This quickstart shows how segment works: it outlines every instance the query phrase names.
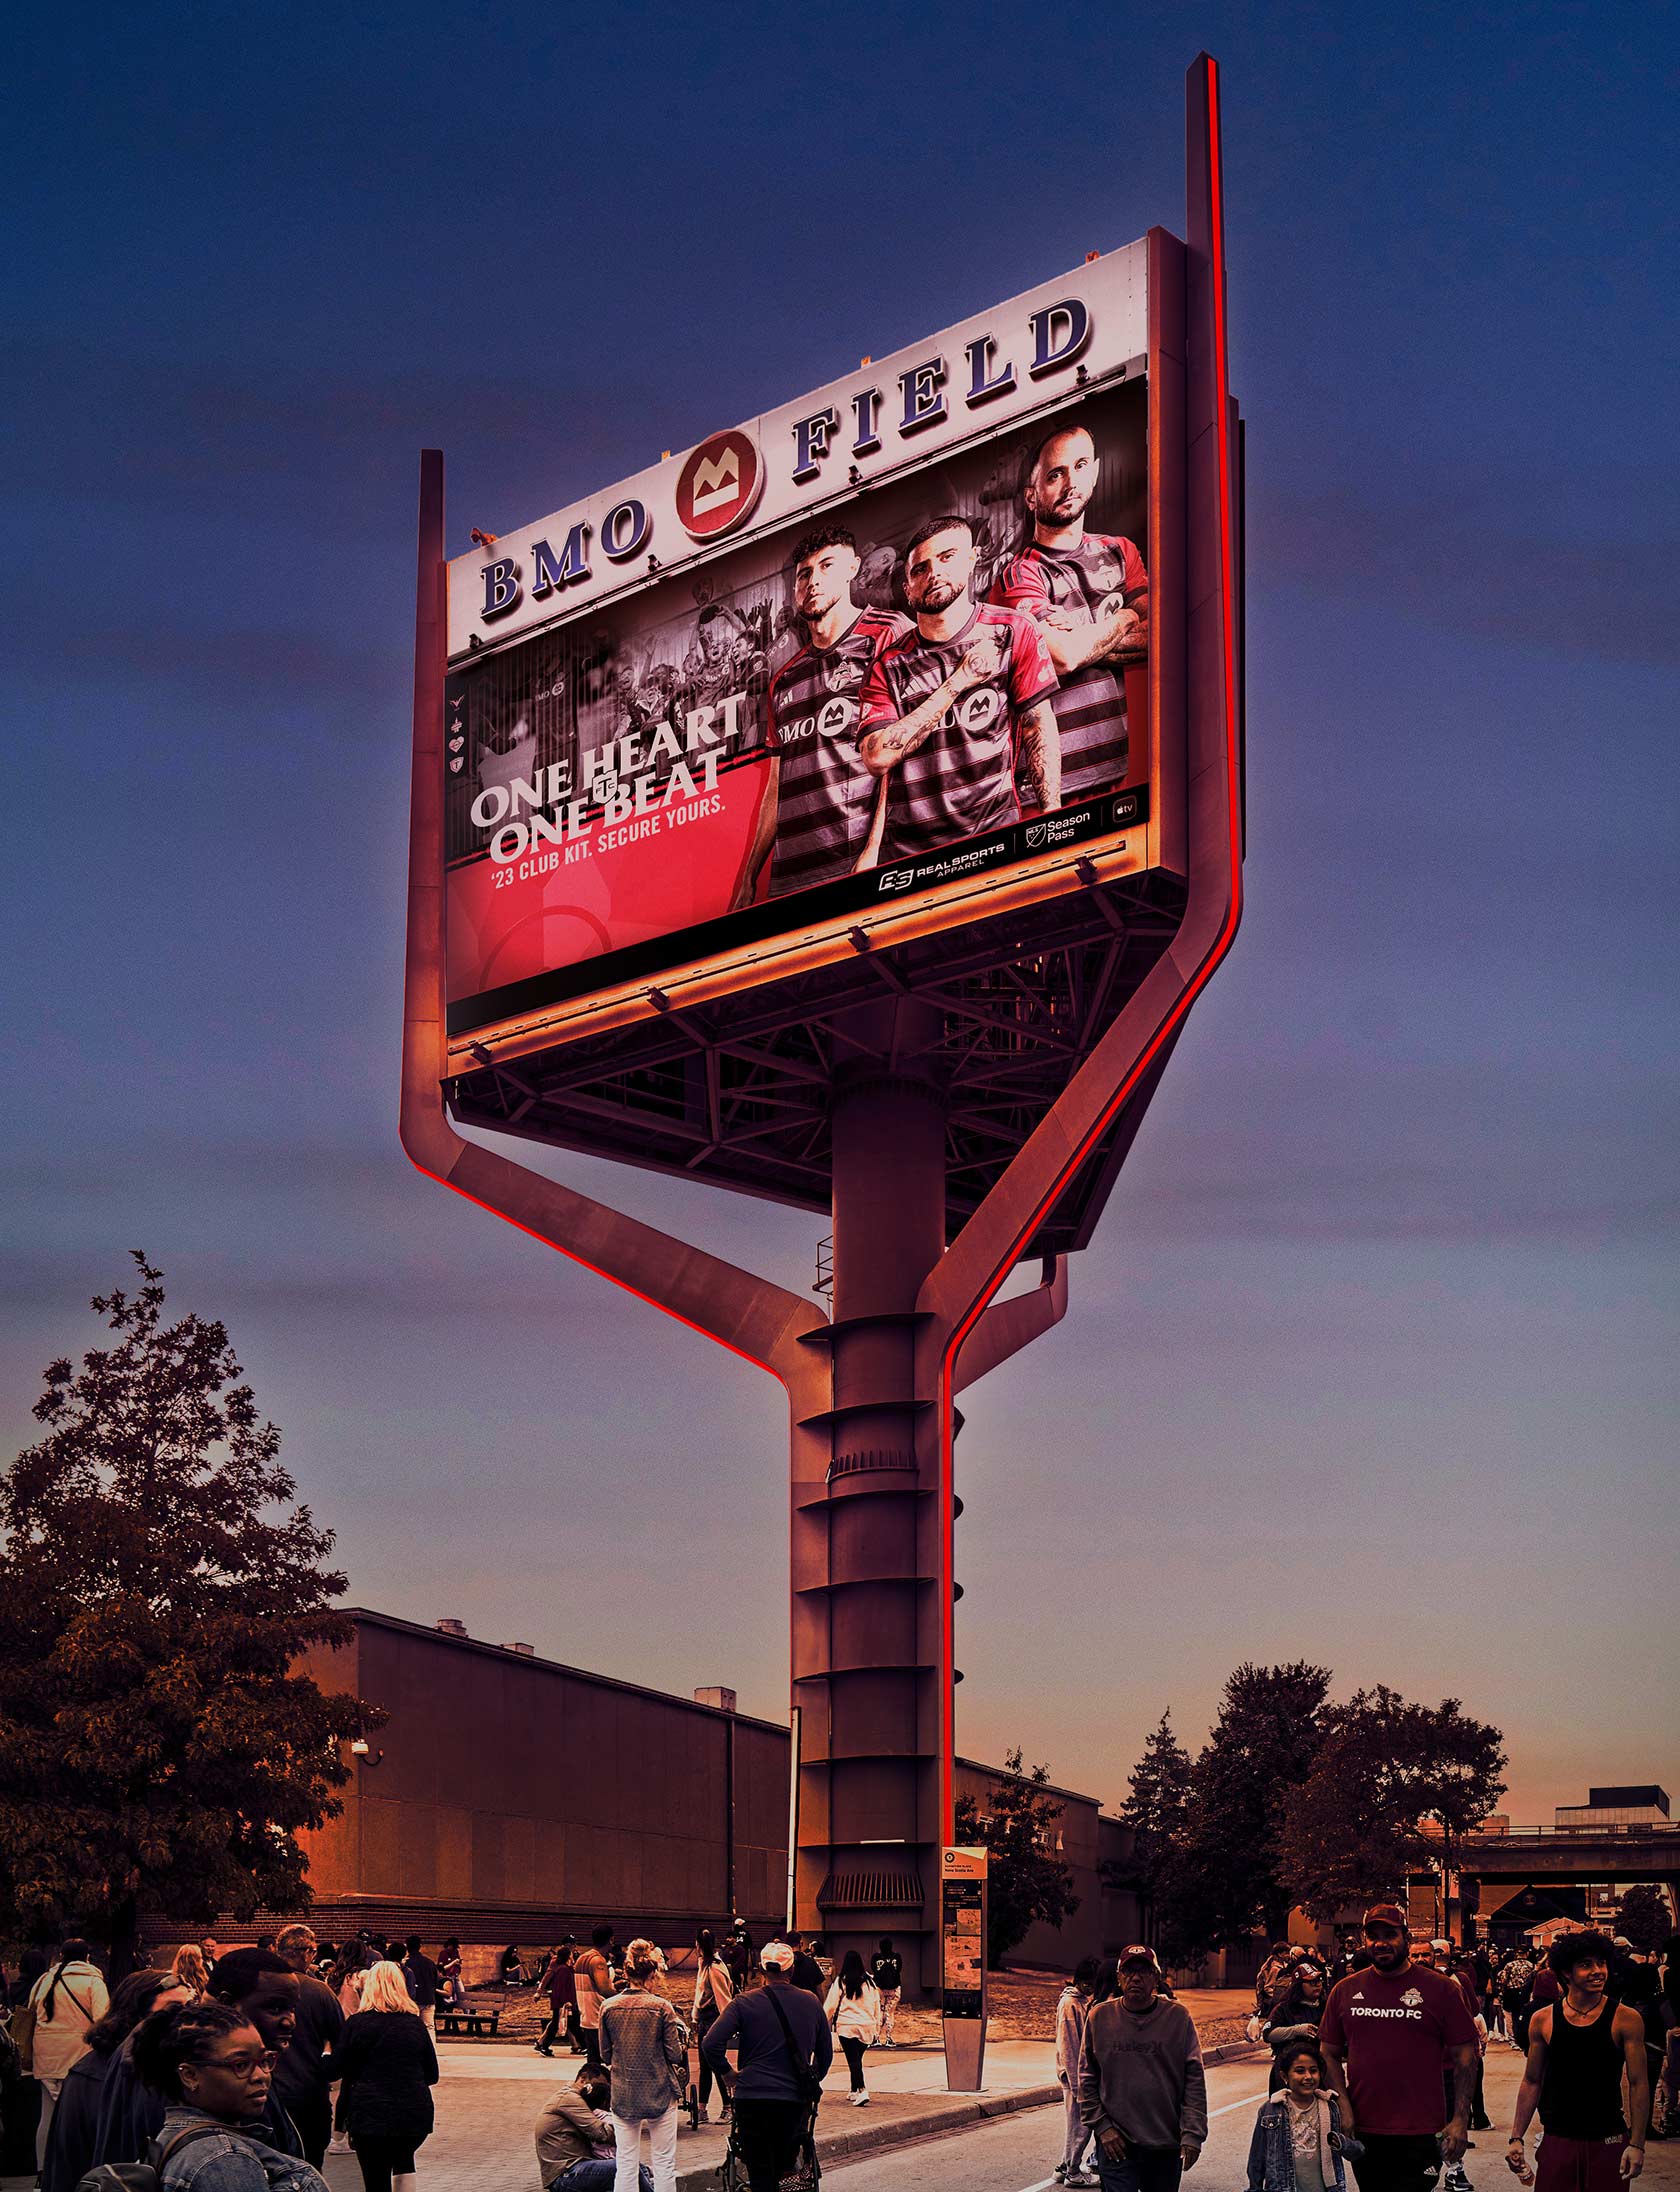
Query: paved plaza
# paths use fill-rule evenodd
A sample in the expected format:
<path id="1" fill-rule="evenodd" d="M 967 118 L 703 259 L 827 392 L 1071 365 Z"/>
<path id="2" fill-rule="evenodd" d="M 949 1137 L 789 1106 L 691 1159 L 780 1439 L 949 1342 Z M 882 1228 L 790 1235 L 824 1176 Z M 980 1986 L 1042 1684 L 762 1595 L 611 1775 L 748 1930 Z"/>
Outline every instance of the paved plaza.
<path id="1" fill-rule="evenodd" d="M 850 2192 L 1050 2192 L 1052 2167 L 1059 2151 L 1059 2115 L 1049 2103 L 1054 2087 L 1053 2051 L 1047 2042 L 1004 2039 L 988 2044 L 983 2096 L 946 2094 L 942 2052 L 929 2046 L 870 2052 L 867 2073 L 873 2100 L 866 2111 L 848 2107 L 843 2063 L 830 2074 L 818 2125 L 825 2170 Z M 564 2052 L 540 2059 L 523 2043 L 443 2043 L 436 2130 L 419 2155 L 420 2192 L 539 2192 L 533 2140 L 534 2122 L 550 2091 L 575 2076 L 576 2061 Z M 1267 2057 L 1247 2049 L 1209 2064 L 1210 2139 L 1186 2192 L 1241 2192 L 1254 2113 L 1265 2093 Z M 1510 2192 L 1503 2149 L 1522 2061 L 1515 2049 L 1495 2041 L 1487 2058 L 1487 2105 L 1496 2129 L 1480 2135 L 1467 2163 L 1474 2192 Z M 685 2192 L 713 2192 L 725 2142 L 720 2125 L 692 2132 L 685 2124 L 679 2140 L 679 2180 Z M 1649 2192 L 1680 2192 L 1680 2142 L 1651 2144 L 1641 2185 Z M 326 2174 L 333 2192 L 362 2192 L 354 2156 L 329 2155 Z M 29 2192 L 29 2177 L 0 2179 L 0 2192 Z"/>

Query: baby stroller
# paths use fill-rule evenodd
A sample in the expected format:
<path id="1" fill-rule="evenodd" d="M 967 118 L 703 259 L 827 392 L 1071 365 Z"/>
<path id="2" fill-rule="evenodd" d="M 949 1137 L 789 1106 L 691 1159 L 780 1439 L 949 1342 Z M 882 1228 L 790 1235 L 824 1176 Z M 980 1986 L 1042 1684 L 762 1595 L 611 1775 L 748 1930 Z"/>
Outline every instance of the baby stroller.
<path id="1" fill-rule="evenodd" d="M 810 2106 L 801 2130 L 795 2155 L 780 2177 L 780 2192 L 813 2192 L 820 2183 L 821 2172 L 815 2139 L 817 2103 Z M 749 2192 L 749 2181 L 745 2159 L 739 2149 L 737 2126 L 731 2114 L 728 2146 L 721 2173 L 722 2192 Z"/>

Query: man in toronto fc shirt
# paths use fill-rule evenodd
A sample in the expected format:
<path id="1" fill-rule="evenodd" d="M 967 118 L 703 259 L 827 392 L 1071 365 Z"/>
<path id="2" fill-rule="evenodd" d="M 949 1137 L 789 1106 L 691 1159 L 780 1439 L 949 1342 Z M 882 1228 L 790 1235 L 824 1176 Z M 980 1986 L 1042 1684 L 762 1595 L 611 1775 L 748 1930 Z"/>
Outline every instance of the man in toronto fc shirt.
<path id="1" fill-rule="evenodd" d="M 767 856 L 771 861 L 770 897 L 843 877 L 855 868 L 867 837 L 877 797 L 877 780 L 864 765 L 859 749 L 859 694 L 880 650 L 911 631 L 909 620 L 896 612 L 858 606 L 853 597 L 861 561 L 853 535 L 838 526 L 815 531 L 798 542 L 793 557 L 794 604 L 805 642 L 771 680 L 766 743 L 772 756 L 753 845 L 737 904 L 751 901 Z"/>
<path id="2" fill-rule="evenodd" d="M 1083 517 L 1098 483 L 1102 463 L 1087 429 L 1061 428 L 1048 436 L 1034 453 L 1022 491 L 1032 533 L 1026 547 L 1002 564 L 991 588 L 991 601 L 1027 614 L 1040 626 L 1059 681 L 1054 703 L 1061 744 L 1064 801 L 1071 803 L 1123 782 L 1128 766 L 1128 732 L 1123 665 L 1147 651 L 1149 582 L 1140 553 L 1130 539 L 1087 532 Z"/>
<path id="3" fill-rule="evenodd" d="M 1350 1973 L 1331 1990 L 1318 2030 L 1330 2088 L 1341 2101 L 1343 2132 L 1362 2140 L 1365 2152 L 1353 2163 L 1361 2192 L 1431 2192 L 1444 2170 L 1457 2170 L 1468 2143 L 1468 2123 L 1478 2058 L 1477 2035 L 1462 1993 L 1453 1979 L 1412 1961 L 1406 1916 L 1397 1904 L 1381 1903 L 1366 1911 L 1363 1929 L 1370 1965 Z M 1453 2085 L 1450 2117 L 1443 2090 L 1443 2061 L 1450 2061 Z"/>
<path id="4" fill-rule="evenodd" d="M 861 703 L 863 763 L 885 786 L 859 867 L 916 856 L 1017 820 L 1016 778 L 1018 766 L 1038 810 L 1052 810 L 1062 803 L 1061 763 L 1052 700 L 1057 680 L 1040 628 L 1016 610 L 973 602 L 974 532 L 967 518 L 949 514 L 924 523 L 907 544 L 904 580 L 916 627 L 880 654 L 864 686 Z"/>

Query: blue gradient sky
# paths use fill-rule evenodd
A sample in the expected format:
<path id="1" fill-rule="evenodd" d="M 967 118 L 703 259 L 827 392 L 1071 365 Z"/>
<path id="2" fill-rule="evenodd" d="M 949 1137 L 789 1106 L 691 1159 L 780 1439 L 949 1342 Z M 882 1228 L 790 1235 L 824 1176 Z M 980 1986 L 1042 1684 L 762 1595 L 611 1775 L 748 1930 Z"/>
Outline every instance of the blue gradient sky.
<path id="1" fill-rule="evenodd" d="M 10 956 L 1 1433 L 21 1445 L 42 1362 L 97 1335 L 84 1303 L 137 1243 L 165 1266 L 176 1304 L 225 1316 L 303 1488 L 338 1531 L 354 1599 L 671 1688 L 724 1680 L 760 1713 L 785 1706 L 783 1415 L 775 1386 L 409 1172 L 395 1142 L 416 449 L 449 453 L 452 550 L 593 488 L 1182 213 L 1182 73 L 1204 43 L 1224 62 L 1235 379 L 1250 423 L 1250 903 L 1239 947 L 1190 1024 L 1057 1333 L 974 1394 L 961 1450 L 962 1748 L 989 1757 L 1017 1739 L 1061 1780 L 1112 1800 L 1162 1704 L 1196 1743 L 1235 1660 L 1302 1655 L 1501 1722 L 1522 1819 L 1608 1779 L 1680 1779 L 1662 1672 L 1674 1607 L 1675 1215 L 1675 222 L 1665 166 L 1675 18 L 1640 6 L 1000 8 L 452 11 L 91 7 L 25 24 L 7 90 L 5 662 Z M 805 1288 L 819 1224 L 574 1160 L 564 1176 Z"/>

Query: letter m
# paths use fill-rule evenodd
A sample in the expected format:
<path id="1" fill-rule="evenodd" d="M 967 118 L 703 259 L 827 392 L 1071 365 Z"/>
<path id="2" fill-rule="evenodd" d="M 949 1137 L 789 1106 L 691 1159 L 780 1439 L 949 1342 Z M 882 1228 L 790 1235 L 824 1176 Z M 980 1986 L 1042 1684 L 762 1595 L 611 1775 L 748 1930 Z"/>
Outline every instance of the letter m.
<path id="1" fill-rule="evenodd" d="M 566 537 L 562 551 L 557 561 L 549 544 L 541 539 L 532 544 L 534 576 L 530 591 L 533 599 L 542 598 L 558 588 L 587 580 L 591 576 L 588 555 L 589 526 L 581 522 L 572 527 Z"/>

